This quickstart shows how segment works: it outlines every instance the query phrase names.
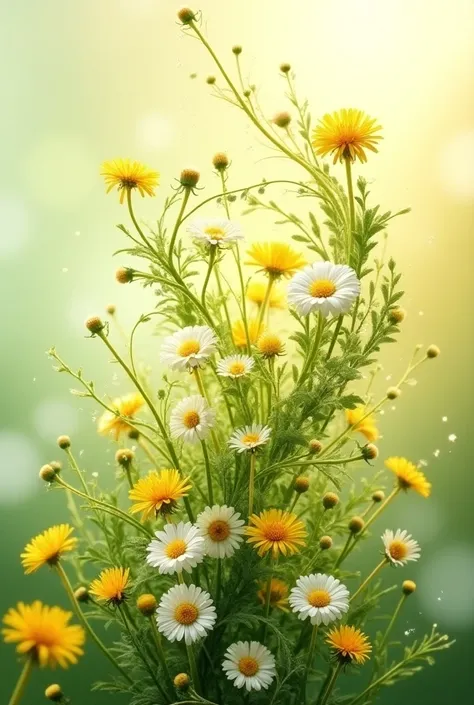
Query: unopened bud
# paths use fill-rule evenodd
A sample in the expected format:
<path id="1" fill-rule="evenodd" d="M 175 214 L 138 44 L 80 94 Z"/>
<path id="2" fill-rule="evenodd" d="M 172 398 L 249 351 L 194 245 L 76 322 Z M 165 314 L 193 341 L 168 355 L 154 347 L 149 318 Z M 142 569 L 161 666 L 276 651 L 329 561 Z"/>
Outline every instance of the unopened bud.
<path id="1" fill-rule="evenodd" d="M 179 20 L 184 24 L 190 24 L 195 18 L 195 14 L 191 9 L 187 7 L 183 7 L 178 11 L 177 15 Z"/>
<path id="2" fill-rule="evenodd" d="M 190 678 L 188 674 L 184 673 L 180 673 L 175 676 L 173 681 L 174 685 L 177 689 L 185 691 L 189 688 L 190 684 Z"/>
<path id="3" fill-rule="evenodd" d="M 68 435 L 62 435 L 57 438 L 57 444 L 60 448 L 64 450 L 68 449 L 71 445 L 71 441 Z"/>
<path id="4" fill-rule="evenodd" d="M 97 316 L 92 316 L 85 321 L 85 326 L 93 335 L 101 333 L 105 326 L 101 319 Z"/>
<path id="5" fill-rule="evenodd" d="M 216 81 L 216 77 L 211 75 L 206 78 L 206 83 L 209 85 L 214 85 Z"/>
<path id="6" fill-rule="evenodd" d="M 116 462 L 121 466 L 127 469 L 133 461 L 135 457 L 134 453 L 131 449 L 123 448 L 125 449 L 120 449 L 116 452 L 115 457 Z"/>
<path id="7" fill-rule="evenodd" d="M 371 443 L 369 443 L 364 446 L 361 451 L 364 458 L 367 461 L 376 459 L 378 457 L 379 453 L 377 446 Z"/>
<path id="8" fill-rule="evenodd" d="M 310 484 L 309 478 L 305 476 L 297 476 L 294 481 L 294 491 L 300 494 L 307 492 L 309 488 Z"/>
<path id="9" fill-rule="evenodd" d="M 114 315 L 116 311 L 116 307 L 115 304 L 108 304 L 105 309 L 108 314 L 112 316 Z"/>
<path id="10" fill-rule="evenodd" d="M 338 495 L 332 492 L 328 492 L 323 496 L 322 501 L 322 503 L 325 509 L 330 509 L 334 507 L 338 504 L 339 500 L 339 499 Z"/>
<path id="11" fill-rule="evenodd" d="M 322 448 L 322 444 L 319 440 L 315 439 L 313 439 L 309 441 L 308 446 L 309 452 L 313 454 L 316 454 L 320 452 Z"/>
<path id="12" fill-rule="evenodd" d="M 61 473 L 62 465 L 59 461 L 52 460 L 54 461 L 50 461 L 49 466 L 54 470 L 55 474 Z"/>
<path id="13" fill-rule="evenodd" d="M 372 495 L 372 500 L 374 503 L 378 503 L 382 502 L 385 498 L 385 493 L 381 490 L 376 490 Z"/>
<path id="14" fill-rule="evenodd" d="M 83 603 L 87 603 L 89 601 L 90 597 L 89 592 L 87 588 L 83 586 L 81 586 L 75 590 L 74 595 L 75 599 L 79 602 Z"/>
<path id="15" fill-rule="evenodd" d="M 401 395 L 401 389 L 397 387 L 392 386 L 387 389 L 386 394 L 387 398 L 391 400 L 393 400 L 397 398 Z"/>
<path id="16" fill-rule="evenodd" d="M 331 537 L 327 535 L 325 535 L 320 538 L 319 545 L 322 551 L 323 550 L 327 550 L 331 548 L 333 544 L 333 541 Z"/>
<path id="17" fill-rule="evenodd" d="M 365 525 L 365 523 L 363 519 L 359 516 L 354 516 L 349 522 L 348 527 L 350 532 L 354 534 L 357 534 L 361 532 Z"/>
<path id="18" fill-rule="evenodd" d="M 63 697 L 63 693 L 60 685 L 56 684 L 52 684 L 45 689 L 45 698 L 55 702 L 60 702 Z"/>
<path id="19" fill-rule="evenodd" d="M 152 616 L 157 608 L 157 601 L 153 594 L 146 593 L 139 596 L 136 604 L 138 609 L 143 615 L 148 616 Z"/>
<path id="20" fill-rule="evenodd" d="M 128 437 L 132 440 L 136 440 L 139 438 L 140 434 L 141 433 L 137 430 L 139 429 L 131 428 L 130 429 L 128 432 Z"/>
<path id="21" fill-rule="evenodd" d="M 272 122 L 281 128 L 287 128 L 291 121 L 291 115 L 287 112 L 281 112 L 277 114 L 273 118 Z"/>
<path id="22" fill-rule="evenodd" d="M 289 73 L 289 72 L 291 69 L 291 65 L 288 63 L 282 63 L 280 66 L 280 71 L 285 74 Z"/>
<path id="23" fill-rule="evenodd" d="M 402 590 L 405 595 L 409 595 L 416 591 L 416 587 L 417 587 L 415 582 L 411 580 L 405 580 L 402 584 Z"/>
<path id="24" fill-rule="evenodd" d="M 39 472 L 39 477 L 46 482 L 50 483 L 54 481 L 56 474 L 55 470 L 51 466 L 50 464 L 44 464 L 46 465 L 42 466 Z"/>
<path id="25" fill-rule="evenodd" d="M 180 182 L 183 187 L 187 188 L 191 188 L 191 189 L 195 187 L 199 181 L 200 177 L 200 173 L 196 170 L 191 168 L 186 168 L 188 169 L 183 169 L 180 175 Z"/>
<path id="26" fill-rule="evenodd" d="M 440 350 L 438 346 L 434 345 L 430 345 L 427 350 L 426 354 L 428 358 L 432 359 L 438 357 L 440 354 Z"/>
<path id="27" fill-rule="evenodd" d="M 400 307 L 396 307 L 391 309 L 388 313 L 388 318 L 391 323 L 395 324 L 399 324 L 404 320 L 406 316 L 406 311 Z"/>
<path id="28" fill-rule="evenodd" d="M 234 45 L 232 48 L 232 50 L 233 54 L 237 56 L 241 54 L 242 52 L 242 46 L 238 45 Z"/>
<path id="29" fill-rule="evenodd" d="M 227 155 L 223 152 L 219 152 L 214 155 L 212 161 L 213 165 L 217 171 L 224 171 L 229 165 L 229 160 Z"/>
<path id="30" fill-rule="evenodd" d="M 133 281 L 134 274 L 134 270 L 130 268 L 121 267 L 116 270 L 115 275 L 116 281 L 122 284 L 126 284 Z"/>

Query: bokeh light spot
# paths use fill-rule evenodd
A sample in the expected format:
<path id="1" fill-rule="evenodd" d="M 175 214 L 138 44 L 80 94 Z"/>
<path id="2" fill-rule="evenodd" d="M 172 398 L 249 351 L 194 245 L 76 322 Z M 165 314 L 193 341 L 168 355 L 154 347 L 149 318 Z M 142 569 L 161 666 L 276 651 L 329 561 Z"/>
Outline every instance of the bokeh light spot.
<path id="1" fill-rule="evenodd" d="M 0 503 L 6 504 L 21 503 L 34 493 L 39 488 L 38 471 L 41 465 L 40 456 L 36 448 L 27 436 L 15 431 L 0 431 L 0 457 L 1 461 L 0 480 Z"/>

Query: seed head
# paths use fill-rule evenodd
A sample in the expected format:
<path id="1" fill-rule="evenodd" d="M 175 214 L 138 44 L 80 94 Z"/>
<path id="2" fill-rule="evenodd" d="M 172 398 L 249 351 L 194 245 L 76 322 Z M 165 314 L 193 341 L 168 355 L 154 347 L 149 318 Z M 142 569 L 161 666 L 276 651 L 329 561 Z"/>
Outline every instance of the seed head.
<path id="1" fill-rule="evenodd" d="M 157 601 L 153 594 L 146 593 L 139 596 L 136 604 L 139 611 L 145 616 L 152 616 L 155 612 L 157 608 Z"/>
<path id="2" fill-rule="evenodd" d="M 362 449 L 362 454 L 364 458 L 366 461 L 373 460 L 377 458 L 379 453 L 377 446 L 371 443 L 365 445 Z"/>
<path id="3" fill-rule="evenodd" d="M 430 345 L 428 348 L 426 353 L 427 357 L 431 359 L 439 356 L 441 351 L 440 350 L 438 346 L 434 345 Z"/>
<path id="4" fill-rule="evenodd" d="M 323 550 L 327 550 L 331 548 L 333 544 L 333 541 L 331 537 L 327 535 L 325 535 L 320 538 L 319 545 L 322 551 Z"/>
<path id="5" fill-rule="evenodd" d="M 323 496 L 322 501 L 323 505 L 325 509 L 330 509 L 334 507 L 338 504 L 339 500 L 339 499 L 338 495 L 332 492 L 328 492 Z"/>
<path id="6" fill-rule="evenodd" d="M 322 447 L 322 443 L 319 440 L 315 439 L 311 439 L 308 444 L 309 452 L 312 454 L 317 454 L 321 451 Z"/>
<path id="7" fill-rule="evenodd" d="M 287 128 L 291 121 L 291 115 L 287 112 L 278 112 L 273 118 L 272 122 L 278 126 L 278 127 L 283 128 Z"/>
<path id="8" fill-rule="evenodd" d="M 401 389 L 397 387 L 392 386 L 387 389 L 386 395 L 388 399 L 393 400 L 397 398 L 401 395 Z"/>
<path id="9" fill-rule="evenodd" d="M 125 468 L 129 468 L 130 464 L 134 461 L 135 455 L 133 451 L 129 449 L 125 448 L 124 449 L 120 449 L 116 451 L 115 458 L 116 462 L 121 466 Z"/>
<path id="10" fill-rule="evenodd" d="M 97 316 L 92 316 L 85 321 L 85 326 L 93 335 L 101 333 L 105 326 L 101 319 Z"/>
<path id="11" fill-rule="evenodd" d="M 64 450 L 68 449 L 71 445 L 71 441 L 68 435 L 62 435 L 57 438 L 57 444 L 60 448 Z"/>
<path id="12" fill-rule="evenodd" d="M 177 689 L 185 691 L 189 688 L 190 684 L 190 678 L 188 674 L 184 673 L 180 673 L 175 676 L 173 681 L 174 685 Z"/>
<path id="13" fill-rule="evenodd" d="M 416 591 L 416 587 L 417 587 L 415 582 L 411 580 L 405 580 L 402 584 L 402 590 L 405 595 L 409 595 Z"/>
<path id="14" fill-rule="evenodd" d="M 406 317 L 406 311 L 400 307 L 396 307 L 391 309 L 388 313 L 388 318 L 390 322 L 394 324 L 398 324 L 402 322 Z"/>
<path id="15" fill-rule="evenodd" d="M 304 476 L 297 476 L 294 481 L 294 489 L 298 494 L 302 494 L 308 491 L 310 485 L 310 481 L 308 477 Z"/>
<path id="16" fill-rule="evenodd" d="M 361 532 L 365 525 L 365 523 L 363 519 L 359 516 L 353 516 L 348 525 L 349 531 L 354 534 L 357 534 Z"/>
<path id="17" fill-rule="evenodd" d="M 288 63 L 282 63 L 280 66 L 280 71 L 285 74 L 289 73 L 289 72 L 291 69 L 291 65 Z"/>
<path id="18" fill-rule="evenodd" d="M 183 169 L 180 175 L 180 182 L 183 187 L 192 189 L 196 186 L 199 181 L 200 177 L 200 173 L 196 170 L 191 168 L 186 168 L 188 169 Z"/>
<path id="19" fill-rule="evenodd" d="M 122 284 L 126 284 L 133 281 L 134 274 L 134 270 L 130 268 L 121 267 L 116 270 L 115 275 L 116 281 Z"/>
<path id="20" fill-rule="evenodd" d="M 372 500 L 374 503 L 378 503 L 382 502 L 385 498 L 385 493 L 381 490 L 376 490 L 372 495 Z"/>
<path id="21" fill-rule="evenodd" d="M 49 464 L 44 464 L 41 468 L 39 472 L 39 477 L 46 482 L 51 483 L 55 480 L 56 473 L 53 467 Z"/>
<path id="22" fill-rule="evenodd" d="M 229 160 L 227 155 L 223 152 L 219 152 L 214 155 L 212 161 L 213 165 L 217 171 L 221 172 L 225 170 L 229 165 Z"/>
<path id="23" fill-rule="evenodd" d="M 74 595 L 77 601 L 82 603 L 86 603 L 89 601 L 90 597 L 89 592 L 87 588 L 83 586 L 81 586 L 75 590 Z"/>
<path id="24" fill-rule="evenodd" d="M 63 697 L 63 693 L 60 685 L 56 684 L 50 684 L 45 690 L 45 695 L 46 699 L 57 702 L 61 701 Z"/>
<path id="25" fill-rule="evenodd" d="M 178 11 L 177 15 L 179 20 L 184 24 L 190 24 L 194 19 L 195 21 L 195 14 L 191 9 L 187 7 L 183 7 Z"/>

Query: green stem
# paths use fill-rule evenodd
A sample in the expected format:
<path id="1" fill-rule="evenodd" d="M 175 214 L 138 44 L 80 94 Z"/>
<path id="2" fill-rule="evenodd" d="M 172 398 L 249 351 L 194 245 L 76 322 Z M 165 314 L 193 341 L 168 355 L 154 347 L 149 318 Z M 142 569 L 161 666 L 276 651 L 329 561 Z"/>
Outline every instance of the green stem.
<path id="1" fill-rule="evenodd" d="M 273 575 L 273 573 L 270 573 L 267 579 L 265 601 L 264 614 L 266 619 L 268 619 L 270 614 L 271 604 L 271 586 Z M 261 642 L 265 643 L 266 636 L 267 632 L 267 625 L 265 622 L 262 627 L 262 631 Z"/>
<path id="2" fill-rule="evenodd" d="M 318 629 L 318 625 L 314 624 L 313 627 L 311 639 L 309 647 L 308 652 L 305 671 L 301 682 L 300 693 L 300 699 L 302 703 L 306 703 L 306 687 L 309 673 L 313 659 L 317 636 Z"/>
<path id="3" fill-rule="evenodd" d="M 173 682 L 167 663 L 164 649 L 163 647 L 161 635 L 158 630 L 155 619 L 152 615 L 149 620 L 150 621 L 153 638 L 157 651 L 157 655 L 160 661 L 160 663 L 166 676 L 168 682 L 168 686 L 171 686 L 171 692 L 174 692 Z"/>
<path id="4" fill-rule="evenodd" d="M 34 665 L 33 658 L 29 657 L 28 656 L 9 701 L 9 705 L 18 705 L 23 695 Z"/>
<path id="5" fill-rule="evenodd" d="M 257 330 L 259 333 L 264 319 L 265 313 L 268 303 L 270 299 L 271 293 L 275 279 L 273 275 L 269 275 L 269 279 L 266 290 L 264 299 L 260 307 L 257 325 Z"/>
<path id="6" fill-rule="evenodd" d="M 388 561 L 385 556 L 382 560 L 369 575 L 362 583 L 356 591 L 351 597 L 349 601 L 352 602 L 360 595 L 372 579 L 380 572 L 382 568 L 388 565 Z"/>
<path id="7" fill-rule="evenodd" d="M 256 463 L 256 456 L 255 452 L 250 452 L 250 461 L 249 484 L 248 509 L 248 515 L 250 518 L 253 512 L 254 496 L 255 473 Z"/>
<path id="8" fill-rule="evenodd" d="M 345 156 L 345 164 L 349 203 L 350 221 L 350 225 L 347 240 L 347 262 L 350 266 L 352 251 L 352 239 L 355 228 L 355 211 L 352 176 L 351 160 L 349 156 Z"/>
<path id="9" fill-rule="evenodd" d="M 195 655 L 193 650 L 193 646 L 186 644 L 186 648 L 190 670 L 191 678 L 195 689 L 198 694 L 202 691 L 199 675 L 196 662 Z"/>
<path id="10" fill-rule="evenodd" d="M 218 607 L 218 605 L 220 598 L 222 579 L 223 559 L 218 558 L 217 561 L 216 578 L 215 599 L 215 603 Z"/>
<path id="11" fill-rule="evenodd" d="M 339 674 L 341 671 L 343 666 L 343 662 L 339 661 L 337 666 L 333 670 L 333 672 L 330 679 L 325 692 L 321 700 L 320 701 L 320 705 L 326 705 L 326 704 L 333 689 Z"/>
<path id="12" fill-rule="evenodd" d="M 56 568 L 66 592 L 71 602 L 74 611 L 77 617 L 91 638 L 102 652 L 120 673 L 130 685 L 134 683 L 125 670 L 121 667 L 94 631 L 88 621 L 81 609 L 79 604 L 75 597 L 74 592 L 65 571 L 60 563 L 58 561 Z"/>
<path id="13" fill-rule="evenodd" d="M 325 323 L 325 319 L 320 312 L 318 315 L 318 322 L 316 334 L 313 346 L 309 352 L 299 378 L 296 385 L 295 390 L 299 389 L 312 369 L 313 364 L 316 359 L 321 341 Z"/>
<path id="14" fill-rule="evenodd" d="M 206 304 L 206 293 L 209 282 L 214 264 L 216 255 L 216 247 L 218 246 L 211 245 L 209 255 L 209 260 L 208 267 L 201 294 L 201 298 L 203 306 L 207 305 Z"/>
<path id="15" fill-rule="evenodd" d="M 185 188 L 181 205 L 175 225 L 171 236 L 168 254 L 168 258 L 171 265 L 174 270 L 173 259 L 173 254 L 175 243 L 177 236 L 183 217 L 185 209 L 191 193 L 191 188 Z"/>
<path id="16" fill-rule="evenodd" d="M 337 568 L 343 560 L 349 548 L 349 546 L 353 537 L 353 533 L 349 533 L 348 537 L 345 544 L 344 545 L 334 566 L 334 568 Z"/>
<path id="17" fill-rule="evenodd" d="M 148 240 L 144 234 L 137 221 L 133 210 L 132 201 L 132 189 L 127 189 L 127 204 L 129 213 L 132 221 L 139 235 L 143 241 L 146 247 L 155 255 L 157 255 L 155 251 Z"/>
<path id="18" fill-rule="evenodd" d="M 328 351 L 326 356 L 326 360 L 330 359 L 334 348 L 337 341 L 338 336 L 343 323 L 343 319 L 344 317 L 342 313 L 338 319 L 333 335 Z"/>
<path id="19" fill-rule="evenodd" d="M 207 482 L 208 496 L 209 505 L 211 508 L 214 504 L 214 500 L 210 462 L 206 444 L 204 440 L 201 440 L 201 444 L 202 448 L 205 465 L 206 477 Z"/>
<path id="20" fill-rule="evenodd" d="M 397 618 L 400 611 L 406 599 L 407 595 L 403 594 L 398 603 L 396 607 L 393 615 L 390 621 L 384 634 L 381 642 L 379 646 L 379 650 L 381 653 L 386 644 L 391 631 Z"/>

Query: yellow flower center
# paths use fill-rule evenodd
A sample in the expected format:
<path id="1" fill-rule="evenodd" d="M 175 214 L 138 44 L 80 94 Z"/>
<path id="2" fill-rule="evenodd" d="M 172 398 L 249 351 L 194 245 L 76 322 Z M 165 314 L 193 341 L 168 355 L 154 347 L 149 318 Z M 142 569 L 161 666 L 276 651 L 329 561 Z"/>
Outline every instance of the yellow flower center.
<path id="1" fill-rule="evenodd" d="M 233 361 L 229 366 L 228 370 L 230 374 L 235 375 L 240 375 L 244 373 L 245 371 L 245 366 L 243 362 L 239 361 Z"/>
<path id="2" fill-rule="evenodd" d="M 251 677 L 257 674 L 260 669 L 258 662 L 255 658 L 249 656 L 247 657 L 243 657 L 239 660 L 238 665 L 239 670 L 243 675 L 247 677 Z"/>
<path id="3" fill-rule="evenodd" d="M 167 546 L 165 552 L 169 559 L 175 559 L 184 554 L 187 548 L 186 543 L 183 539 L 175 539 L 170 542 Z"/>
<path id="4" fill-rule="evenodd" d="M 175 609 L 174 616 L 175 620 L 184 625 L 190 625 L 194 623 L 197 619 L 199 615 L 199 611 L 197 607 L 191 603 L 185 602 L 178 605 Z"/>
<path id="5" fill-rule="evenodd" d="M 199 341 L 191 339 L 185 341 L 178 347 L 177 352 L 181 357 L 187 357 L 193 354 L 197 354 L 200 350 L 201 347 Z"/>
<path id="6" fill-rule="evenodd" d="M 211 539 L 216 542 L 221 542 L 228 538 L 230 533 L 230 529 L 229 525 L 226 521 L 220 520 L 216 520 L 211 522 L 208 528 L 208 534 Z"/>
<path id="7" fill-rule="evenodd" d="M 327 298 L 333 295 L 336 291 L 336 287 L 333 282 L 327 279 L 319 279 L 321 280 L 316 280 L 311 283 L 309 288 L 309 292 L 312 297 L 319 298 Z"/>
<path id="8" fill-rule="evenodd" d="M 196 427 L 200 422 L 200 417 L 196 410 L 191 410 L 184 413 L 183 419 L 183 423 L 188 429 L 192 429 Z"/>
<path id="9" fill-rule="evenodd" d="M 282 541 L 287 539 L 287 527 L 282 522 L 276 521 L 268 524 L 264 529 L 264 533 L 265 537 L 268 541 L 277 542 Z"/>
<path id="10" fill-rule="evenodd" d="M 308 594 L 307 598 L 309 603 L 314 607 L 318 608 L 322 608 L 327 606 L 331 603 L 331 599 L 329 594 L 326 590 L 316 589 Z"/>
<path id="11" fill-rule="evenodd" d="M 272 588 L 270 592 L 270 602 L 272 605 L 278 602 L 284 597 L 283 592 L 283 591 L 277 588 Z"/>
<path id="12" fill-rule="evenodd" d="M 281 341 L 278 336 L 269 334 L 261 337 L 258 342 L 258 348 L 261 353 L 266 356 L 272 356 L 279 355 L 282 351 L 283 346 Z"/>
<path id="13" fill-rule="evenodd" d="M 225 238 L 225 233 L 223 229 L 219 227 L 211 226 L 210 226 L 204 229 L 205 234 L 209 236 L 210 239 L 217 240 L 221 240 Z"/>
<path id="14" fill-rule="evenodd" d="M 247 433 L 241 439 L 243 444 L 246 445 L 250 446 L 250 445 L 258 442 L 260 437 L 258 433 Z"/>
<path id="15" fill-rule="evenodd" d="M 407 547 L 405 543 L 398 540 L 394 540 L 389 544 L 388 550 L 392 559 L 397 560 L 402 560 L 406 557 L 407 553 Z"/>

